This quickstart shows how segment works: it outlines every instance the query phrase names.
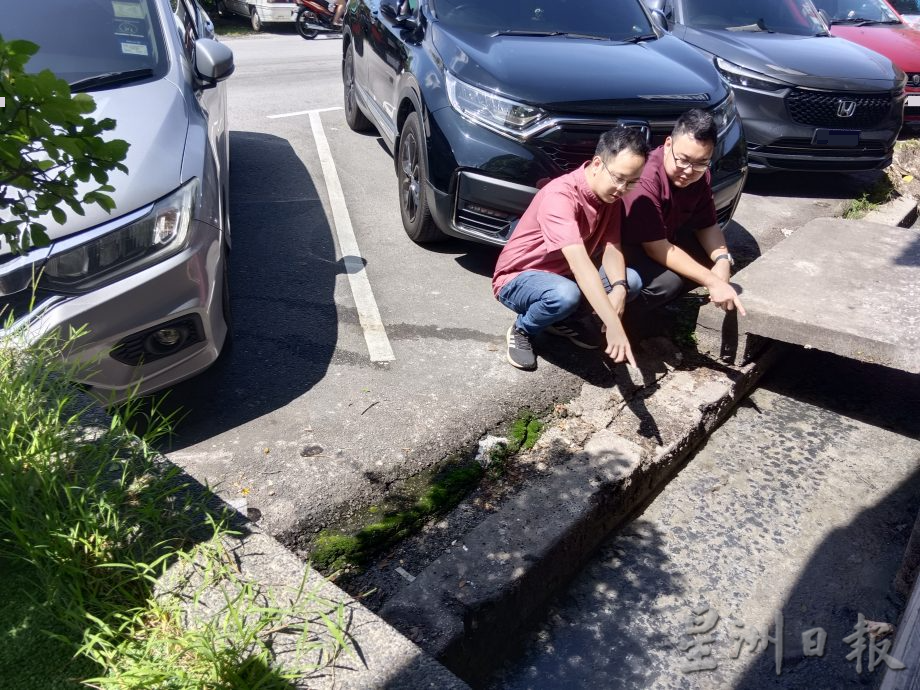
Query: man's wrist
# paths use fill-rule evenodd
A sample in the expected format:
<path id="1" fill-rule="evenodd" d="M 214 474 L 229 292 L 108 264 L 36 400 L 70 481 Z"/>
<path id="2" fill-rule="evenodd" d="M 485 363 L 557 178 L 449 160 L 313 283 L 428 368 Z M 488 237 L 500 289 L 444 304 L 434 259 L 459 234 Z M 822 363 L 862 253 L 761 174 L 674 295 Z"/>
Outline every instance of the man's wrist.
<path id="1" fill-rule="evenodd" d="M 622 287 L 624 292 L 624 293 L 628 292 L 628 283 L 625 279 L 622 279 L 611 282 L 611 293 L 618 287 Z"/>

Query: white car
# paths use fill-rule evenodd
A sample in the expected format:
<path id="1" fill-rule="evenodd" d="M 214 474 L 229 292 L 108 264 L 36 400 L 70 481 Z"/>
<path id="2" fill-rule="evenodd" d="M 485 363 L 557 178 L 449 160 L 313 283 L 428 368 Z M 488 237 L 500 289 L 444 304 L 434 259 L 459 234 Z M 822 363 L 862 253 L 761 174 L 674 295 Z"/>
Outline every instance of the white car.
<path id="1" fill-rule="evenodd" d="M 249 18 L 253 29 L 261 32 L 265 23 L 293 22 L 297 6 L 292 0 L 216 0 L 215 7 L 220 15 L 234 14 Z"/>

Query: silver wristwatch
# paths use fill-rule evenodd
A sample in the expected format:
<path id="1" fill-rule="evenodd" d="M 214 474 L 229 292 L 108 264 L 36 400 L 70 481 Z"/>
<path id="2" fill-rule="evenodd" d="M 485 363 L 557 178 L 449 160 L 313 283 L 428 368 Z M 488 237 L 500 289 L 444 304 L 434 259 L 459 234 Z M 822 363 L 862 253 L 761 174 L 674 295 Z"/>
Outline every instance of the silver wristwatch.
<path id="1" fill-rule="evenodd" d="M 730 253 L 723 253 L 716 256 L 713 260 L 714 264 L 723 259 L 728 261 L 730 266 L 734 266 L 734 259 Z"/>

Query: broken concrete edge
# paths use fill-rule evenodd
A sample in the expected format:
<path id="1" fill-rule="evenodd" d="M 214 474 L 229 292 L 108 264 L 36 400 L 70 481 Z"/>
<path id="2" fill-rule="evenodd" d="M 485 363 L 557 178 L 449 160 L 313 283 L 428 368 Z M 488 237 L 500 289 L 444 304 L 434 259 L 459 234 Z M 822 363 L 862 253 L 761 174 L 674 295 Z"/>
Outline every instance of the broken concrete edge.
<path id="1" fill-rule="evenodd" d="M 887 667 L 878 690 L 907 690 L 920 688 L 920 513 L 918 513 L 905 553 L 904 560 L 895 580 L 895 588 L 908 599 L 896 633 L 890 655 L 906 664 L 906 669 L 896 670 Z"/>
<path id="2" fill-rule="evenodd" d="M 918 216 L 918 200 L 908 196 L 906 197 L 899 197 L 886 202 L 868 213 L 861 219 L 867 221 L 890 226 L 903 227 L 908 227 L 914 223 Z"/>
<path id="3" fill-rule="evenodd" d="M 441 556 L 384 605 L 379 614 L 464 680 L 476 686 L 516 647 L 521 636 L 540 617 L 551 597 L 560 591 L 586 564 L 600 544 L 615 529 L 631 520 L 666 484 L 700 443 L 719 426 L 774 362 L 784 348 L 773 345 L 758 360 L 738 370 L 722 369 L 717 392 L 709 382 L 706 395 L 668 445 L 649 452 L 605 427 L 593 435 L 583 449 L 554 468 L 550 475 L 529 485 L 462 538 L 462 547 Z"/>
<path id="4" fill-rule="evenodd" d="M 296 635 L 285 633 L 284 626 L 273 637 L 271 645 L 275 667 L 284 675 L 294 669 L 309 669 L 293 681 L 292 687 L 351 689 L 383 688 L 398 690 L 435 689 L 460 689 L 469 687 L 386 622 L 312 568 L 169 459 L 159 454 L 154 459 L 156 470 L 169 477 L 176 490 L 170 494 L 171 500 L 187 499 L 202 512 L 194 518 L 199 526 L 190 537 L 203 544 L 213 537 L 210 518 L 229 514 L 228 532 L 219 539 L 233 573 L 231 578 L 214 578 L 206 572 L 205 558 L 175 558 L 153 587 L 157 596 L 179 596 L 186 624 L 199 625 L 208 621 L 220 627 L 220 617 L 227 618 L 227 591 L 249 584 L 262 602 L 287 608 L 300 602 L 308 606 L 293 610 L 291 624 L 307 624 L 310 644 L 307 656 Z M 96 430 L 108 428 L 112 418 L 94 400 L 80 393 L 77 407 L 87 412 L 81 419 L 89 439 Z M 340 647 L 322 617 L 335 621 L 340 618 L 347 646 L 331 659 L 329 651 Z M 251 610 L 259 616 L 257 606 Z"/>

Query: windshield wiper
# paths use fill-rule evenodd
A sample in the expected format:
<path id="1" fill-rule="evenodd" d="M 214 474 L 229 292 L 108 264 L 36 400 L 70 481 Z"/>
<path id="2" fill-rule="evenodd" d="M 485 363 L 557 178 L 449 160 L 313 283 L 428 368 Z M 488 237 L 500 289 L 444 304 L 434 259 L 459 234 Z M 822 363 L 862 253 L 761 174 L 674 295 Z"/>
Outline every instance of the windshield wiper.
<path id="1" fill-rule="evenodd" d="M 567 38 L 599 40 L 610 40 L 608 36 L 604 36 L 558 31 L 541 31 L 525 29 L 509 29 L 505 30 L 500 30 L 490 34 L 490 37 L 507 36 L 549 37 L 556 36 L 563 36 Z"/>
<path id="2" fill-rule="evenodd" d="M 134 81 L 148 77 L 153 75 L 153 69 L 149 68 L 142 68 L 133 70 L 109 72 L 78 80 L 69 84 L 72 93 L 86 91 L 91 89 Z"/>
<path id="3" fill-rule="evenodd" d="M 645 34 L 631 37 L 623 40 L 622 43 L 631 43 L 635 44 L 646 41 L 650 40 L 654 40 L 659 37 L 655 34 Z"/>

